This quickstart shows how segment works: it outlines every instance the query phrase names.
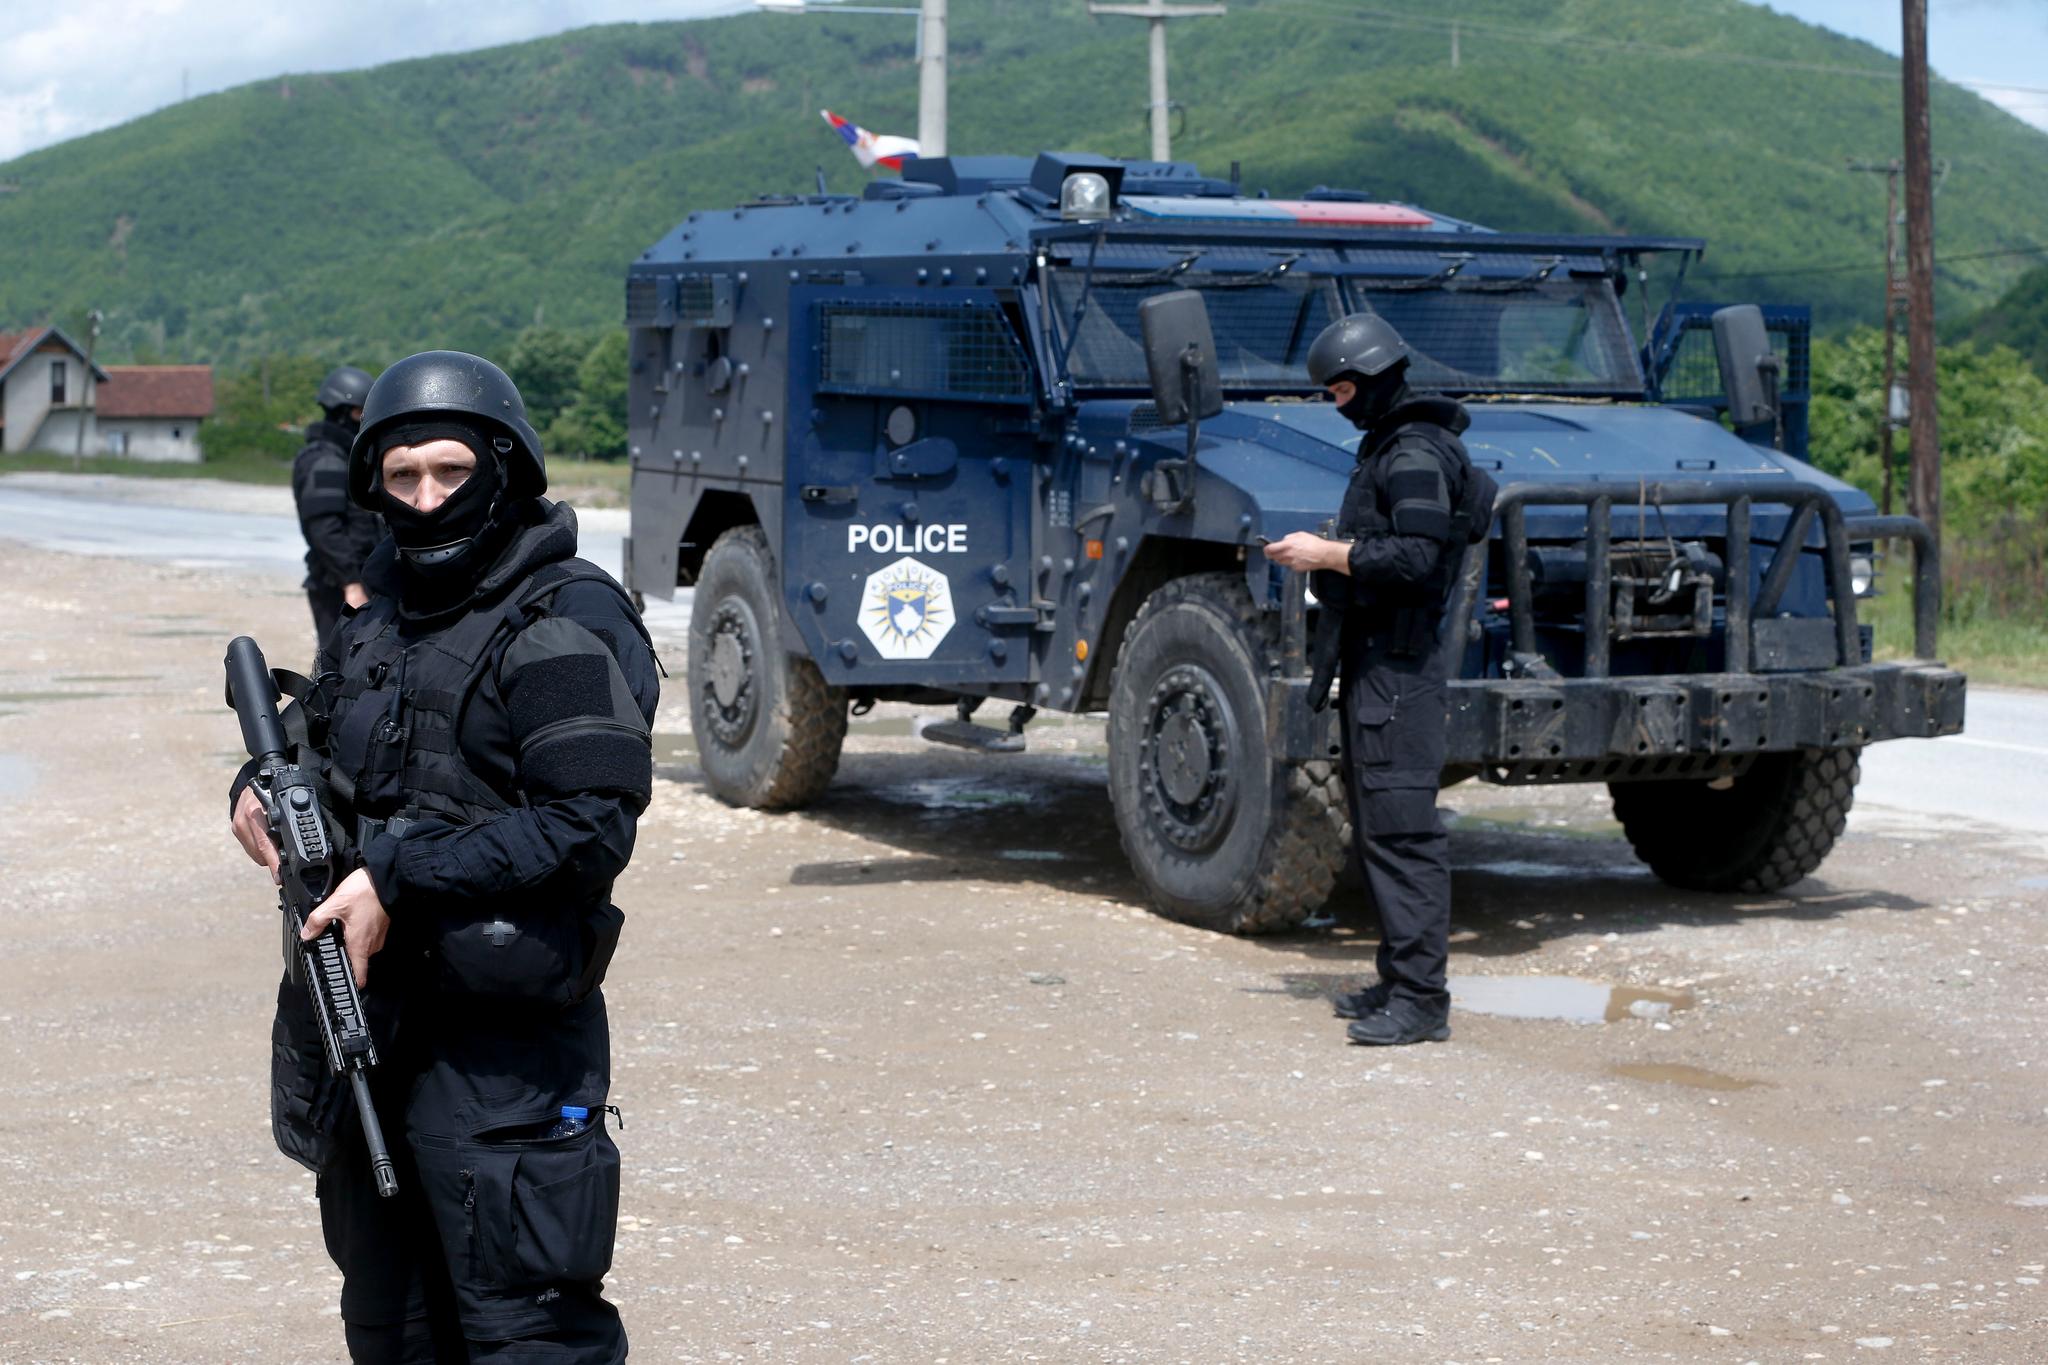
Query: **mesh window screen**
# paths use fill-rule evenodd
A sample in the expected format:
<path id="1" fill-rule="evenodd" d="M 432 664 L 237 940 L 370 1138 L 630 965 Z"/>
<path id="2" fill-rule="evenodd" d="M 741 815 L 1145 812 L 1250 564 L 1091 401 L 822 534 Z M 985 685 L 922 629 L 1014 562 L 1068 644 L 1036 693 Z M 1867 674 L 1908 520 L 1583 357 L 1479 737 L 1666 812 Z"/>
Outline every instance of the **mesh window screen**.
<path id="1" fill-rule="evenodd" d="M 1305 351 L 1321 329 L 1337 316 L 1341 304 L 1333 281 L 1303 276 L 1247 285 L 1245 276 L 1216 276 L 1187 272 L 1166 280 L 1122 281 L 1098 271 L 1073 341 L 1068 370 L 1077 383 L 1143 389 L 1150 387 L 1137 306 L 1152 295 L 1188 288 L 1203 290 L 1225 386 L 1306 387 Z M 1083 292 L 1083 271 L 1062 271 L 1053 277 L 1053 292 L 1063 337 L 1072 323 Z"/>
<path id="2" fill-rule="evenodd" d="M 626 326 L 645 326 L 653 323 L 657 314 L 660 280 L 650 276 L 629 276 L 626 282 Z"/>
<path id="3" fill-rule="evenodd" d="M 1468 286 L 1399 292 L 1354 283 L 1354 298 L 1390 321 L 1416 353 L 1410 381 L 1425 389 L 1473 392 L 1604 392 L 1641 390 L 1642 380 L 1636 353 L 1607 280 L 1565 280 L 1508 288 Z"/>
<path id="4" fill-rule="evenodd" d="M 1675 355 L 1663 379 L 1662 394 L 1666 402 L 1719 403 L 1724 400 L 1722 380 L 1713 341 L 1710 316 L 1686 318 Z M 1810 339 L 1805 329 L 1767 319 L 1767 330 L 1773 350 L 1783 363 L 1782 393 L 1789 398 L 1807 394 L 1810 380 Z"/>
<path id="5" fill-rule="evenodd" d="M 979 305 L 879 304 L 821 304 L 820 309 L 821 362 L 820 389 L 850 393 L 882 392 L 976 398 L 1025 398 L 1030 394 L 1030 376 L 1025 357 L 1009 322 L 997 308 Z"/>
<path id="6" fill-rule="evenodd" d="M 1394 290 L 1357 279 L 1350 281 L 1350 309 L 1376 311 L 1395 325 L 1417 355 L 1410 378 L 1420 388 L 1458 392 L 1637 392 L 1643 387 L 1637 354 L 1607 280 L 1566 279 L 1554 281 Z M 1305 274 L 1252 283 L 1246 275 L 1209 275 L 1190 270 L 1165 280 L 1152 275 L 1137 283 L 1098 271 L 1074 337 L 1068 371 L 1079 385 L 1148 387 L 1136 305 L 1153 294 L 1189 287 L 1203 291 L 1216 341 L 1220 374 L 1226 387 L 1305 388 L 1305 353 L 1319 332 L 1347 308 L 1334 280 Z M 1081 302 L 1084 271 L 1066 270 L 1052 280 L 1055 305 L 1063 335 Z"/>

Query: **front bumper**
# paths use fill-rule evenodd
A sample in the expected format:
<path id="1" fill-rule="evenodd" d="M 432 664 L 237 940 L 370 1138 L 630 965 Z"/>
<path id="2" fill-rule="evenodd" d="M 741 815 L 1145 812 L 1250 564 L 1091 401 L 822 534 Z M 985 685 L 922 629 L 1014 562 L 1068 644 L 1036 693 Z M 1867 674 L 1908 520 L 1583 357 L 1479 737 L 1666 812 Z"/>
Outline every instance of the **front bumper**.
<path id="1" fill-rule="evenodd" d="M 1959 733 L 1964 723 L 1966 680 L 1961 673 L 1938 664 L 1906 661 L 1790 674 L 1696 674 L 1543 680 L 1458 680 L 1448 683 L 1448 767 L 1504 783 L 1544 783 L 1713 777 L 1743 771 L 1758 753 L 1855 747 L 1896 738 L 1928 738 Z M 1269 702 L 1269 738 L 1281 756 L 1294 761 L 1341 756 L 1337 708 L 1309 709 L 1306 683 L 1276 680 Z"/>

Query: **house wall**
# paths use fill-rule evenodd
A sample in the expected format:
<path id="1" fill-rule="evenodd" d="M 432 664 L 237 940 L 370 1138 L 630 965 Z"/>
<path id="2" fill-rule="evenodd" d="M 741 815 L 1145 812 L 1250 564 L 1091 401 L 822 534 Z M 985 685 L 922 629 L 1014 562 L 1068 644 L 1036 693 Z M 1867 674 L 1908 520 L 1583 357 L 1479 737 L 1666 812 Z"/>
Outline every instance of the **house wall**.
<path id="1" fill-rule="evenodd" d="M 80 401 L 85 371 L 83 362 L 60 345 L 33 353 L 7 376 L 0 399 L 0 412 L 4 412 L 4 440 L 0 446 L 7 454 L 42 447 L 41 429 L 50 411 L 50 367 L 53 362 L 65 362 L 67 409 Z"/>
<path id="2" fill-rule="evenodd" d="M 184 418 L 124 419 L 102 418 L 98 421 L 97 452 L 103 454 L 123 454 L 128 458 L 154 461 L 198 463 L 203 458 L 197 439 L 199 419 Z M 88 446 L 96 444 L 89 437 Z"/>
<path id="3" fill-rule="evenodd" d="M 88 456 L 114 456 L 150 461 L 199 463 L 203 458 L 197 441 L 198 419 L 153 418 L 147 419 L 94 418 L 88 413 L 83 451 Z M 77 450 L 79 414 L 72 409 L 60 409 L 47 415 L 28 449 L 68 455 Z"/>

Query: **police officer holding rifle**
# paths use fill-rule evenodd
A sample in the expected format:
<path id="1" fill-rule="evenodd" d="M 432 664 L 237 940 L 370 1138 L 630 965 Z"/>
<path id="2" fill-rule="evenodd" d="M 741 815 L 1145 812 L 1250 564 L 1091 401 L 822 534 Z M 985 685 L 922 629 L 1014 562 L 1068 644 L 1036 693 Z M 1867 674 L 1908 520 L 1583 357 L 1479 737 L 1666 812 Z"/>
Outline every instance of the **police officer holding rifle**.
<path id="1" fill-rule="evenodd" d="M 315 1171 L 326 1245 L 343 1274 L 340 1309 L 348 1351 L 355 1362 L 611 1365 L 626 1358 L 626 1333 L 601 1284 L 610 1264 L 620 1185 L 618 1151 L 607 1129 L 610 1042 L 601 984 L 624 922 L 609 898 L 651 791 L 650 726 L 658 695 L 656 667 L 640 617 L 610 575 L 577 557 L 574 512 L 546 499 L 543 455 L 512 380 L 487 359 L 431 351 L 396 363 L 370 388 L 348 462 L 348 494 L 357 507 L 383 514 L 392 533 L 363 568 L 370 601 L 325 641 L 314 679 L 278 675 L 295 699 L 283 716 L 291 763 L 255 758 L 231 793 L 232 830 L 252 858 L 280 873 L 276 831 L 290 832 L 302 799 L 317 802 L 331 823 L 337 877 L 303 919 L 307 942 L 339 935 L 370 1031 L 369 1112 L 345 1100 L 366 1070 L 351 1052 L 342 1086 L 310 993 L 290 980 L 281 985 L 273 1034 L 273 1129 L 282 1150 Z M 392 1181 L 381 1181 L 371 1156 L 379 1129 L 389 1139 Z M 250 648 L 237 693 L 267 692 Z M 280 786 L 285 767 L 306 780 Z"/>

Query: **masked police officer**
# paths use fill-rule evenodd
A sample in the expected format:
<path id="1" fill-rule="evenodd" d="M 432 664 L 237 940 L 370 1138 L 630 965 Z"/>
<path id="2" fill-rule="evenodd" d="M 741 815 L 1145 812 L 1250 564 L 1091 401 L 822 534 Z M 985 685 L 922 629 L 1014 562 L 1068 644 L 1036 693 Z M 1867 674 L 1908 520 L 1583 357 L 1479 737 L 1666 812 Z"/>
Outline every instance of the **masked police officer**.
<path id="1" fill-rule="evenodd" d="M 601 983 L 623 921 L 609 898 L 651 791 L 650 727 L 659 689 L 644 626 L 615 581 L 577 557 L 574 513 L 546 499 L 542 453 L 515 386 L 498 366 L 467 353 L 429 352 L 398 362 L 371 387 L 348 467 L 350 499 L 387 519 L 392 532 L 363 570 L 372 603 L 343 622 L 321 655 L 322 673 L 285 717 L 322 775 L 337 823 L 353 833 L 361 862 L 309 919 L 308 936 L 338 919 L 381 1051 L 372 1091 L 398 1170 L 397 1197 L 378 1197 L 353 1106 L 330 1080 L 304 989 L 285 983 L 273 1032 L 273 1128 L 283 1151 L 315 1171 L 326 1245 L 343 1274 L 340 1313 L 355 1362 L 552 1362 L 611 1365 L 627 1354 L 621 1320 L 600 1289 L 610 1263 L 620 1185 L 618 1152 L 606 1129 L 610 1042 Z M 236 792 L 233 830 L 254 859 L 276 862 L 253 792 Z"/>
<path id="2" fill-rule="evenodd" d="M 1411 352 L 1393 327 L 1375 314 L 1354 314 L 1330 324 L 1310 346 L 1307 372 L 1335 398 L 1339 412 L 1364 434 L 1331 539 L 1298 531 L 1267 547 L 1267 556 L 1285 567 L 1312 572 L 1320 613 L 1312 694 L 1322 699 L 1341 663 L 1339 700 L 1355 846 L 1381 923 L 1377 985 L 1336 1001 L 1352 1041 L 1395 1045 L 1449 1038 L 1446 975 L 1451 886 L 1446 835 L 1434 804 L 1446 751 L 1445 672 L 1438 647 L 1444 606 L 1468 539 L 1485 534 L 1495 488 L 1490 477 L 1472 467 L 1458 435 L 1470 422 L 1455 400 L 1417 395 L 1405 383 Z"/>
<path id="3" fill-rule="evenodd" d="M 293 462 L 292 486 L 297 513 L 307 546 L 305 585 L 316 627 L 316 642 L 323 642 L 332 631 L 344 605 L 358 609 L 367 602 L 362 567 L 385 532 L 377 512 L 354 505 L 348 495 L 348 459 L 373 379 L 366 371 L 352 366 L 339 366 L 325 376 L 316 397 L 324 417 L 308 424 L 305 443 Z"/>

